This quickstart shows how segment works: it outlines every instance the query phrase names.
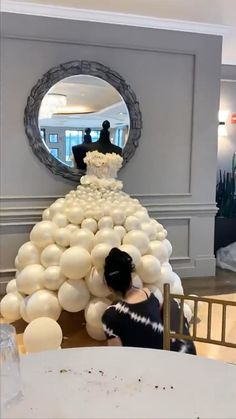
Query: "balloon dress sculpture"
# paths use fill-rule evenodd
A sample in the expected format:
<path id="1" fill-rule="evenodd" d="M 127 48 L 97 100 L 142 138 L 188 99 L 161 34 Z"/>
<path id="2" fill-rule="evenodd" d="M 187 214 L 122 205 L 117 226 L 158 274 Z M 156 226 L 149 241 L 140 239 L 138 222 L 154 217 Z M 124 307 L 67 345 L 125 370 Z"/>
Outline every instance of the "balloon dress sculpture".
<path id="1" fill-rule="evenodd" d="M 65 197 L 57 200 L 42 212 L 42 220 L 35 225 L 30 234 L 30 240 L 21 246 L 15 259 L 16 275 L 7 285 L 7 293 L 1 301 L 1 314 L 7 321 L 14 322 L 22 317 L 29 324 L 24 333 L 24 342 L 28 351 L 40 350 L 42 346 L 42 339 L 47 340 L 51 335 L 55 340 L 53 344 L 60 346 L 62 333 L 57 321 L 62 311 L 75 312 L 85 309 L 86 328 L 89 335 L 93 338 L 99 340 L 105 339 L 100 318 L 111 301 L 110 292 L 103 280 L 104 261 L 112 247 L 118 247 L 131 255 L 136 269 L 133 275 L 133 284 L 138 287 L 145 285 L 162 300 L 163 283 L 170 283 L 171 292 L 183 293 L 181 282 L 177 274 L 173 272 L 169 260 L 173 249 L 167 238 L 167 232 L 159 222 L 149 217 L 147 210 L 138 201 L 122 191 L 122 182 L 116 179 L 117 171 L 122 167 L 122 157 L 114 153 L 103 154 L 97 151 L 87 152 L 85 159 L 87 174 L 81 178 L 81 183 L 75 190 L 71 190 Z M 186 305 L 184 314 L 191 317 L 191 309 Z"/>

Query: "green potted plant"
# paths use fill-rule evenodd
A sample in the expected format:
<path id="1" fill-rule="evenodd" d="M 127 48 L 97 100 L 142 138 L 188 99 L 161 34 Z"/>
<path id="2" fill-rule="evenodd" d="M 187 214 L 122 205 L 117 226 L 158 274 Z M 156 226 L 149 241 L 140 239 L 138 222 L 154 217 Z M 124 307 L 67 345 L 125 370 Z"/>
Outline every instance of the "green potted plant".
<path id="1" fill-rule="evenodd" d="M 219 178 L 216 189 L 216 200 L 218 211 L 216 215 L 215 226 L 215 252 L 221 247 L 227 246 L 229 244 L 236 241 L 236 152 L 235 152 L 232 159 L 232 172 L 225 172 L 219 171 Z"/>

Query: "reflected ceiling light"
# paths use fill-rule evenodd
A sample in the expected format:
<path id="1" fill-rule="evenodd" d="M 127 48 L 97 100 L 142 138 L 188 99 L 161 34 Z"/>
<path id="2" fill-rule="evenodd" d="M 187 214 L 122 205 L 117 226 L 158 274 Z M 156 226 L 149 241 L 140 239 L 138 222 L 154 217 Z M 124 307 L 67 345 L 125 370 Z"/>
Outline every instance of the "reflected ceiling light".
<path id="1" fill-rule="evenodd" d="M 43 98 L 39 114 L 39 119 L 50 118 L 51 118 L 54 113 L 60 108 L 65 107 L 67 103 L 67 99 L 66 95 L 53 93 L 49 93 Z"/>
<path id="2" fill-rule="evenodd" d="M 57 109 L 56 113 L 55 111 L 54 114 L 55 115 L 76 115 L 92 113 L 96 112 L 92 109 L 86 106 L 68 106 L 63 108 Z"/>
<path id="3" fill-rule="evenodd" d="M 227 110 L 220 110 L 218 114 L 219 125 L 218 128 L 218 136 L 227 136 L 226 122 L 229 115 L 229 111 Z"/>

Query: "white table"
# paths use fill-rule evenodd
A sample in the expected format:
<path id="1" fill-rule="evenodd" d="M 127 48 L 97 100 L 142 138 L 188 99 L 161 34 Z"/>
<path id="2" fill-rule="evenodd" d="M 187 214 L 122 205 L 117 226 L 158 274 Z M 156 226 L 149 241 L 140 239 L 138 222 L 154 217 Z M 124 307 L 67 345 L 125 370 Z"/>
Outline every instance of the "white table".
<path id="1" fill-rule="evenodd" d="M 39 353 L 21 357 L 21 364 L 24 398 L 15 406 L 10 409 L 5 417 L 14 418 L 49 418 L 62 419 L 83 418 L 146 418 L 195 418 L 225 418 L 236 418 L 236 366 L 202 358 L 184 354 L 144 349 L 95 347 L 97 348 L 69 349 Z"/>

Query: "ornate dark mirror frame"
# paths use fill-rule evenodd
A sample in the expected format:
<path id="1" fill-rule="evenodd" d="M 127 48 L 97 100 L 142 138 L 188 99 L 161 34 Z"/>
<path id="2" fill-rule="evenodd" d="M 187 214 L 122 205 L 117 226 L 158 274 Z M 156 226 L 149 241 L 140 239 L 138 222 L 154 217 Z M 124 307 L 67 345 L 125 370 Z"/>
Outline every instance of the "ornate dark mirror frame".
<path id="1" fill-rule="evenodd" d="M 66 166 L 49 153 L 41 138 L 38 122 L 39 111 L 42 99 L 51 87 L 56 83 L 65 78 L 76 75 L 88 75 L 100 78 L 112 85 L 120 94 L 124 100 L 129 111 L 130 123 L 130 129 L 128 139 L 123 150 L 123 166 L 132 158 L 138 145 L 142 127 L 142 116 L 136 96 L 132 89 L 118 73 L 110 68 L 97 62 L 81 60 L 83 61 L 73 61 L 65 63 L 51 69 L 46 73 L 43 76 L 32 89 L 27 101 L 24 116 L 25 131 L 29 140 L 31 146 L 34 153 L 45 166 L 53 173 L 61 176 L 67 179 L 78 182 L 81 176 L 84 175 L 84 171 Z"/>

